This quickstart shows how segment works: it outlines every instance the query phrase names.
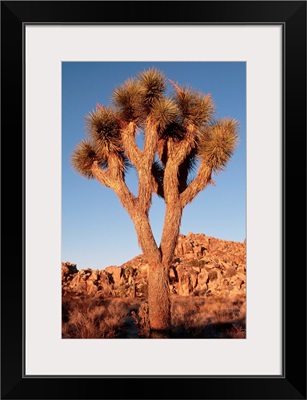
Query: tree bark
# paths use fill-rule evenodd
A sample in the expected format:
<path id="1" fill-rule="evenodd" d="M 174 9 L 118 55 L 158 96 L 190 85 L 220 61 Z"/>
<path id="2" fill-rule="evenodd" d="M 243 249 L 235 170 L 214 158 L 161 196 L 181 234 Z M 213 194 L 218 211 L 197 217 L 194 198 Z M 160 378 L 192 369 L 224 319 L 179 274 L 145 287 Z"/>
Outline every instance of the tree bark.
<path id="1" fill-rule="evenodd" d="M 168 276 L 168 268 L 163 267 L 160 249 L 158 248 L 154 239 L 150 225 L 149 219 L 147 214 L 143 214 L 139 211 L 134 214 L 132 213 L 131 215 L 137 234 L 140 245 L 149 265 L 148 280 L 148 293 L 149 319 L 150 329 L 154 331 L 168 331 L 171 326 L 169 289 Z"/>
<path id="2" fill-rule="evenodd" d="M 175 248 L 177 243 L 180 227 L 182 215 L 183 210 L 181 206 L 180 201 L 174 203 L 170 203 L 166 205 L 166 210 L 165 214 L 164 225 L 161 239 L 161 243 L 160 247 L 162 256 L 162 264 L 168 268 L 173 258 Z"/>
<path id="3" fill-rule="evenodd" d="M 154 265 L 149 262 L 150 265 L 149 269 L 148 284 L 148 294 L 149 316 L 150 327 L 152 331 L 169 331 L 171 326 L 170 305 L 169 289 L 168 278 L 168 269 L 163 267 L 162 263 Z"/>

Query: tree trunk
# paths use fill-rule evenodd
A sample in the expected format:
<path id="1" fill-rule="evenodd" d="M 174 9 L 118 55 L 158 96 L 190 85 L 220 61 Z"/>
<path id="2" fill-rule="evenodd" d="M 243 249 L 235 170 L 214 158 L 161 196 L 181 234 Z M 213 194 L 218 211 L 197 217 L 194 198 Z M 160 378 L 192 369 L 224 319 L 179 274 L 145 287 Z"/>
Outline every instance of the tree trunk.
<path id="1" fill-rule="evenodd" d="M 167 204 L 166 207 L 163 232 L 162 231 L 161 243 L 160 248 L 162 256 L 162 263 L 165 267 L 169 267 L 169 265 L 173 259 L 174 253 L 178 238 L 183 210 L 179 201 Z"/>
<path id="2" fill-rule="evenodd" d="M 154 331 L 168 331 L 171 326 L 170 303 L 169 291 L 168 274 L 168 269 L 164 268 L 162 264 L 155 265 L 151 263 L 149 268 L 148 285 L 148 293 L 149 315 L 150 328 Z"/>
<path id="3" fill-rule="evenodd" d="M 149 265 L 148 282 L 148 294 L 149 316 L 150 329 L 153 331 L 159 331 L 163 332 L 169 330 L 171 321 L 170 312 L 169 285 L 168 280 L 168 268 L 164 268 L 161 262 L 162 261 L 160 249 L 157 246 L 153 236 L 149 221 L 148 215 L 138 210 L 133 210 L 130 215 L 134 223 L 138 238 L 138 240 Z"/>
<path id="4" fill-rule="evenodd" d="M 178 236 L 182 213 L 182 209 L 179 202 L 176 204 L 167 204 L 164 225 L 161 241 L 161 248 L 162 262 L 158 264 L 154 264 L 150 265 L 148 281 L 149 289 L 148 297 L 149 307 L 149 314 L 150 326 L 152 330 L 161 332 L 170 330 L 171 326 L 170 294 L 169 289 L 169 267 L 172 260 Z"/>
<path id="5" fill-rule="evenodd" d="M 150 224 L 148 214 L 144 209 L 143 204 L 138 202 L 130 192 L 123 181 L 117 180 L 116 184 L 112 188 L 117 194 L 122 204 L 129 214 L 134 224 L 140 246 L 149 264 L 148 289 L 149 321 L 151 330 L 162 332 L 169 331 L 171 324 L 169 289 L 168 270 L 168 264 L 162 263 L 161 249 L 159 249 L 155 241 Z M 98 170 L 98 165 L 95 165 L 96 169 L 93 168 L 93 173 L 103 184 L 104 174 Z M 172 219 L 169 221 L 169 213 L 172 214 L 171 207 L 167 207 L 166 222 L 172 224 Z M 164 233 L 172 230 L 171 226 L 168 226 L 167 230 L 164 226 Z M 175 233 L 175 241 L 179 233 Z"/>

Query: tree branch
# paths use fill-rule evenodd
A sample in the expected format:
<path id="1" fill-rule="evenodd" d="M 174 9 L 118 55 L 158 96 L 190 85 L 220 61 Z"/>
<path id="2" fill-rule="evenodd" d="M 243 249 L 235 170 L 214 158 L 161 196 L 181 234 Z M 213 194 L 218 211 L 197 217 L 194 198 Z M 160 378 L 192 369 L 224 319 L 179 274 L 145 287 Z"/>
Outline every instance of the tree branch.
<path id="1" fill-rule="evenodd" d="M 118 161 L 114 157 L 110 157 L 108 165 L 109 166 L 108 170 L 104 170 L 99 166 L 98 161 L 94 161 L 91 170 L 94 177 L 102 184 L 107 187 L 111 188 L 118 196 L 122 204 L 126 209 L 134 206 L 135 200 L 135 196 L 131 193 L 124 180 L 121 168 Z"/>
<path id="2" fill-rule="evenodd" d="M 92 165 L 91 170 L 92 173 L 95 178 L 103 185 L 110 188 L 113 188 L 113 182 L 111 178 L 108 170 L 105 170 L 100 167 L 98 162 L 99 161 L 95 160 Z"/>
<path id="3" fill-rule="evenodd" d="M 151 168 L 154 158 L 155 153 L 157 148 L 158 137 L 157 128 L 157 124 L 152 122 L 149 118 L 148 118 L 146 122 L 144 148 L 142 152 L 143 159 L 142 162 L 143 166 L 147 168 L 147 169 Z"/>
<path id="4" fill-rule="evenodd" d="M 180 166 L 195 147 L 195 127 L 191 124 L 187 127 L 185 135 L 183 139 L 178 141 L 170 140 L 167 141 L 167 159 L 165 167 L 164 180 L 163 188 L 164 190 L 164 197 L 166 202 L 174 202 L 175 200 L 179 200 L 179 168 Z"/>
<path id="5" fill-rule="evenodd" d="M 141 151 L 138 147 L 136 143 L 135 138 L 136 124 L 133 122 L 131 122 L 128 124 L 120 130 L 121 134 L 122 142 L 124 150 L 125 153 L 128 158 L 135 167 L 138 168 L 140 163 L 141 157 Z"/>
<path id="6" fill-rule="evenodd" d="M 184 161 L 187 156 L 195 147 L 195 138 L 196 134 L 195 129 L 196 129 L 194 125 L 190 124 L 187 126 L 186 131 L 184 138 L 181 140 L 177 142 L 168 141 L 168 152 L 169 156 L 172 160 L 172 162 L 176 163 L 178 166 Z"/>
<path id="7" fill-rule="evenodd" d="M 167 203 L 166 206 L 164 222 L 160 248 L 162 256 L 162 261 L 163 265 L 168 267 L 172 260 L 177 242 L 178 237 L 179 233 L 182 215 L 183 209 L 181 205 L 178 201 L 174 203 Z"/>
<path id="8" fill-rule="evenodd" d="M 180 199 L 182 207 L 184 207 L 193 200 L 198 193 L 203 190 L 206 186 L 210 184 L 214 184 L 213 180 L 211 178 L 212 169 L 209 167 L 203 162 L 202 162 L 199 168 L 197 176 L 195 178 L 180 195 Z"/>
<path id="9" fill-rule="evenodd" d="M 149 118 L 147 118 L 145 132 L 145 138 L 143 151 L 141 153 L 141 160 L 138 167 L 138 176 L 139 180 L 138 191 L 138 202 L 141 209 L 146 213 L 148 212 L 151 204 L 152 198 L 152 194 L 155 189 L 156 183 L 153 177 L 152 172 L 152 168 L 158 139 L 157 128 L 156 124 L 152 122 Z"/>
<path id="10" fill-rule="evenodd" d="M 92 169 L 93 176 L 102 184 L 114 190 L 122 205 L 127 211 L 133 221 L 137 234 L 138 240 L 143 252 L 150 262 L 154 262 L 156 264 L 161 262 L 161 253 L 155 241 L 151 228 L 148 215 L 141 210 L 136 198 L 130 191 L 126 184 L 122 175 L 118 174 L 111 174 L 109 170 L 103 170 L 99 165 L 97 161 L 93 162 Z M 113 163 L 115 163 L 116 159 L 113 159 Z"/>

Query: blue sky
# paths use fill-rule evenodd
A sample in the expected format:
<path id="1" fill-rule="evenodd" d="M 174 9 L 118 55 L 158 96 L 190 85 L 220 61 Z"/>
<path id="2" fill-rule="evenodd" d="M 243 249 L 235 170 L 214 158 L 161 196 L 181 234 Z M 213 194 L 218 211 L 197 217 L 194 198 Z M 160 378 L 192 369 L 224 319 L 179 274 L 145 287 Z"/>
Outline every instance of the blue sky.
<path id="1" fill-rule="evenodd" d="M 87 62 L 62 62 L 62 262 L 70 261 L 77 264 L 78 269 L 89 267 L 93 269 L 102 269 L 110 265 L 120 265 L 141 253 L 132 222 L 112 190 L 103 186 L 94 180 L 87 180 L 73 170 L 70 161 L 71 154 L 78 142 L 86 137 L 84 117 L 95 108 L 97 102 L 103 105 L 108 105 L 114 88 L 139 72 L 154 66 L 159 69 L 170 79 L 182 85 L 187 85 L 206 94 L 211 93 L 216 109 L 215 117 L 231 117 L 239 120 L 239 144 L 226 170 L 213 176 L 216 186 L 210 186 L 202 192 L 184 209 L 180 232 L 185 234 L 189 232 L 200 233 L 222 239 L 242 242 L 246 236 L 246 64 L 242 62 Z M 150 215 L 153 233 L 159 244 L 163 225 L 164 211 L 164 202 L 154 194 Z M 127 178 L 127 182 L 132 191 L 136 191 L 136 173 L 132 170 Z"/>

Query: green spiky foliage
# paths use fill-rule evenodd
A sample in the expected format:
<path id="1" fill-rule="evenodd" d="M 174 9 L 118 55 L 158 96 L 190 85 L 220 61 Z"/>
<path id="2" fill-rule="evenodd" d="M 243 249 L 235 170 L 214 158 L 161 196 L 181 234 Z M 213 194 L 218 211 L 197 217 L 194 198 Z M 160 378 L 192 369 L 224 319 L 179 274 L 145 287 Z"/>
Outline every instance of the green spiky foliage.
<path id="1" fill-rule="evenodd" d="M 71 160 L 73 168 L 84 177 L 89 179 L 93 178 L 91 170 L 92 165 L 95 160 L 97 160 L 97 156 L 90 141 L 82 140 L 77 146 L 74 152 L 72 153 Z M 107 160 L 101 160 L 101 165 L 104 166 Z"/>
<path id="2" fill-rule="evenodd" d="M 214 122 L 204 131 L 201 139 L 200 140 L 199 148 L 198 152 L 200 156 L 213 171 L 219 171 L 223 170 L 233 154 L 235 150 L 238 140 L 237 132 L 238 128 L 238 122 L 230 118 L 226 119 L 222 119 L 216 122 Z"/>

